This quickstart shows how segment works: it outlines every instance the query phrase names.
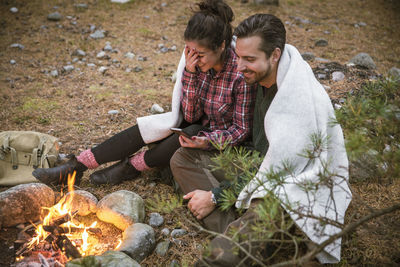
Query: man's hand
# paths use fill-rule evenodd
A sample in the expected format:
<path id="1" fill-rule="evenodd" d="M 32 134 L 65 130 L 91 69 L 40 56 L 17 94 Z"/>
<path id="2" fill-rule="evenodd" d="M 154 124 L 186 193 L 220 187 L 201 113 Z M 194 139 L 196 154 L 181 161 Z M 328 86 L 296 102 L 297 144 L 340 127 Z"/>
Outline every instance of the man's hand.
<path id="1" fill-rule="evenodd" d="M 207 216 L 208 215 L 215 209 L 215 205 L 212 201 L 212 191 L 197 190 L 190 192 L 182 197 L 185 199 L 191 199 L 188 203 L 188 208 L 197 219 L 200 220 Z"/>
<path id="2" fill-rule="evenodd" d="M 196 72 L 196 67 L 199 60 L 198 58 L 198 54 L 194 49 L 190 49 L 187 45 L 185 48 L 185 49 L 186 67 L 185 65 L 186 70 L 193 73 Z"/>
<path id="3" fill-rule="evenodd" d="M 201 149 L 205 149 L 208 147 L 209 143 L 207 137 L 203 137 L 193 136 L 190 138 L 188 138 L 184 136 L 179 136 L 179 141 L 182 147 L 195 148 Z"/>

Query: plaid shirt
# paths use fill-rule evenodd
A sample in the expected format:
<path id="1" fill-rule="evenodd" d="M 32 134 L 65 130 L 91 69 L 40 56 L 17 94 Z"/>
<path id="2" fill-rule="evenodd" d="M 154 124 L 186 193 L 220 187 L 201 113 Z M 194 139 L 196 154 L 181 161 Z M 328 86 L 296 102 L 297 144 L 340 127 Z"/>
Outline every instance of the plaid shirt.
<path id="1" fill-rule="evenodd" d="M 222 144 L 227 141 L 232 145 L 236 145 L 242 142 L 250 135 L 253 118 L 253 114 L 257 87 L 247 85 L 242 74 L 237 69 L 237 58 L 232 49 L 227 52 L 227 58 L 221 71 L 216 73 L 213 68 L 206 72 L 197 71 L 196 73 L 191 73 L 184 70 L 182 78 L 183 91 L 181 101 L 181 107 L 184 117 L 187 122 L 192 123 L 201 120 L 202 125 L 210 128 L 212 132 L 201 132 L 200 134 L 215 142 Z"/>

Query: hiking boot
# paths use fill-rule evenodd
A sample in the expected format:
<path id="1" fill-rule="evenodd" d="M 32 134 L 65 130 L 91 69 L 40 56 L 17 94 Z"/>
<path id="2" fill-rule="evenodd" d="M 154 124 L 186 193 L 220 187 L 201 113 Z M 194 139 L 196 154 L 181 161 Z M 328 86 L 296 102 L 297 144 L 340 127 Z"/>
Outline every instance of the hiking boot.
<path id="1" fill-rule="evenodd" d="M 87 170 L 87 167 L 78 161 L 73 154 L 71 159 L 62 165 L 51 168 L 38 168 L 33 171 L 32 174 L 38 180 L 47 185 L 53 185 L 53 186 L 61 184 L 67 184 L 68 180 L 68 174 L 72 175 L 74 171 L 76 171 L 75 180 L 75 185 L 79 185 L 84 171 Z"/>
<path id="2" fill-rule="evenodd" d="M 100 184 L 108 184 L 115 185 L 120 183 L 126 180 L 130 180 L 136 178 L 141 173 L 129 163 L 129 158 L 125 159 L 113 165 L 98 171 L 97 171 L 90 175 L 90 179 L 91 183 L 99 185 Z"/>

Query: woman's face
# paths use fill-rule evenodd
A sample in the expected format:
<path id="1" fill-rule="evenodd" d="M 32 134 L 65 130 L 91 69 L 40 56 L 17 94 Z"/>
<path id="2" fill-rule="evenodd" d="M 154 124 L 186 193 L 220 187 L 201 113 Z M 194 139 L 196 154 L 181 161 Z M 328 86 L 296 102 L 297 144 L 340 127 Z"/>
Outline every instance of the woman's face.
<path id="1" fill-rule="evenodd" d="M 219 48 L 215 51 L 211 50 L 210 49 L 199 44 L 198 42 L 194 41 L 187 41 L 185 42 L 186 46 L 185 51 L 187 56 L 188 52 L 188 51 L 193 50 L 198 60 L 197 66 L 199 67 L 202 72 L 206 72 L 212 68 L 213 68 L 217 71 L 218 71 L 222 68 L 221 55 L 224 49 L 223 46 Z"/>

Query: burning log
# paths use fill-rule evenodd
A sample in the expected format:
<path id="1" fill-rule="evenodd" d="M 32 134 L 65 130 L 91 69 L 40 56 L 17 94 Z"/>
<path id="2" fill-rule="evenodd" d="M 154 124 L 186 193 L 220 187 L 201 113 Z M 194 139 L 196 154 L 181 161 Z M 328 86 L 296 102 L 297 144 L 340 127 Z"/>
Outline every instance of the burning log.
<path id="1" fill-rule="evenodd" d="M 56 235 L 61 234 L 67 234 L 72 233 L 83 232 L 86 229 L 84 228 L 72 227 L 66 227 L 50 225 L 46 225 L 42 228 L 46 231 L 52 233 Z M 102 235 L 102 232 L 100 228 L 86 228 L 87 231 L 90 233 L 97 235 Z"/>
<path id="2" fill-rule="evenodd" d="M 64 215 L 54 219 L 53 221 L 52 219 L 51 225 L 56 226 L 58 226 L 70 221 L 78 212 L 79 211 L 73 211 L 75 212 L 71 212 L 71 214 L 68 213 Z"/>
<path id="3" fill-rule="evenodd" d="M 56 242 L 58 246 L 61 250 L 65 252 L 67 257 L 75 259 L 76 258 L 80 258 L 81 256 L 80 252 L 78 250 L 66 236 L 59 236 Z"/>

